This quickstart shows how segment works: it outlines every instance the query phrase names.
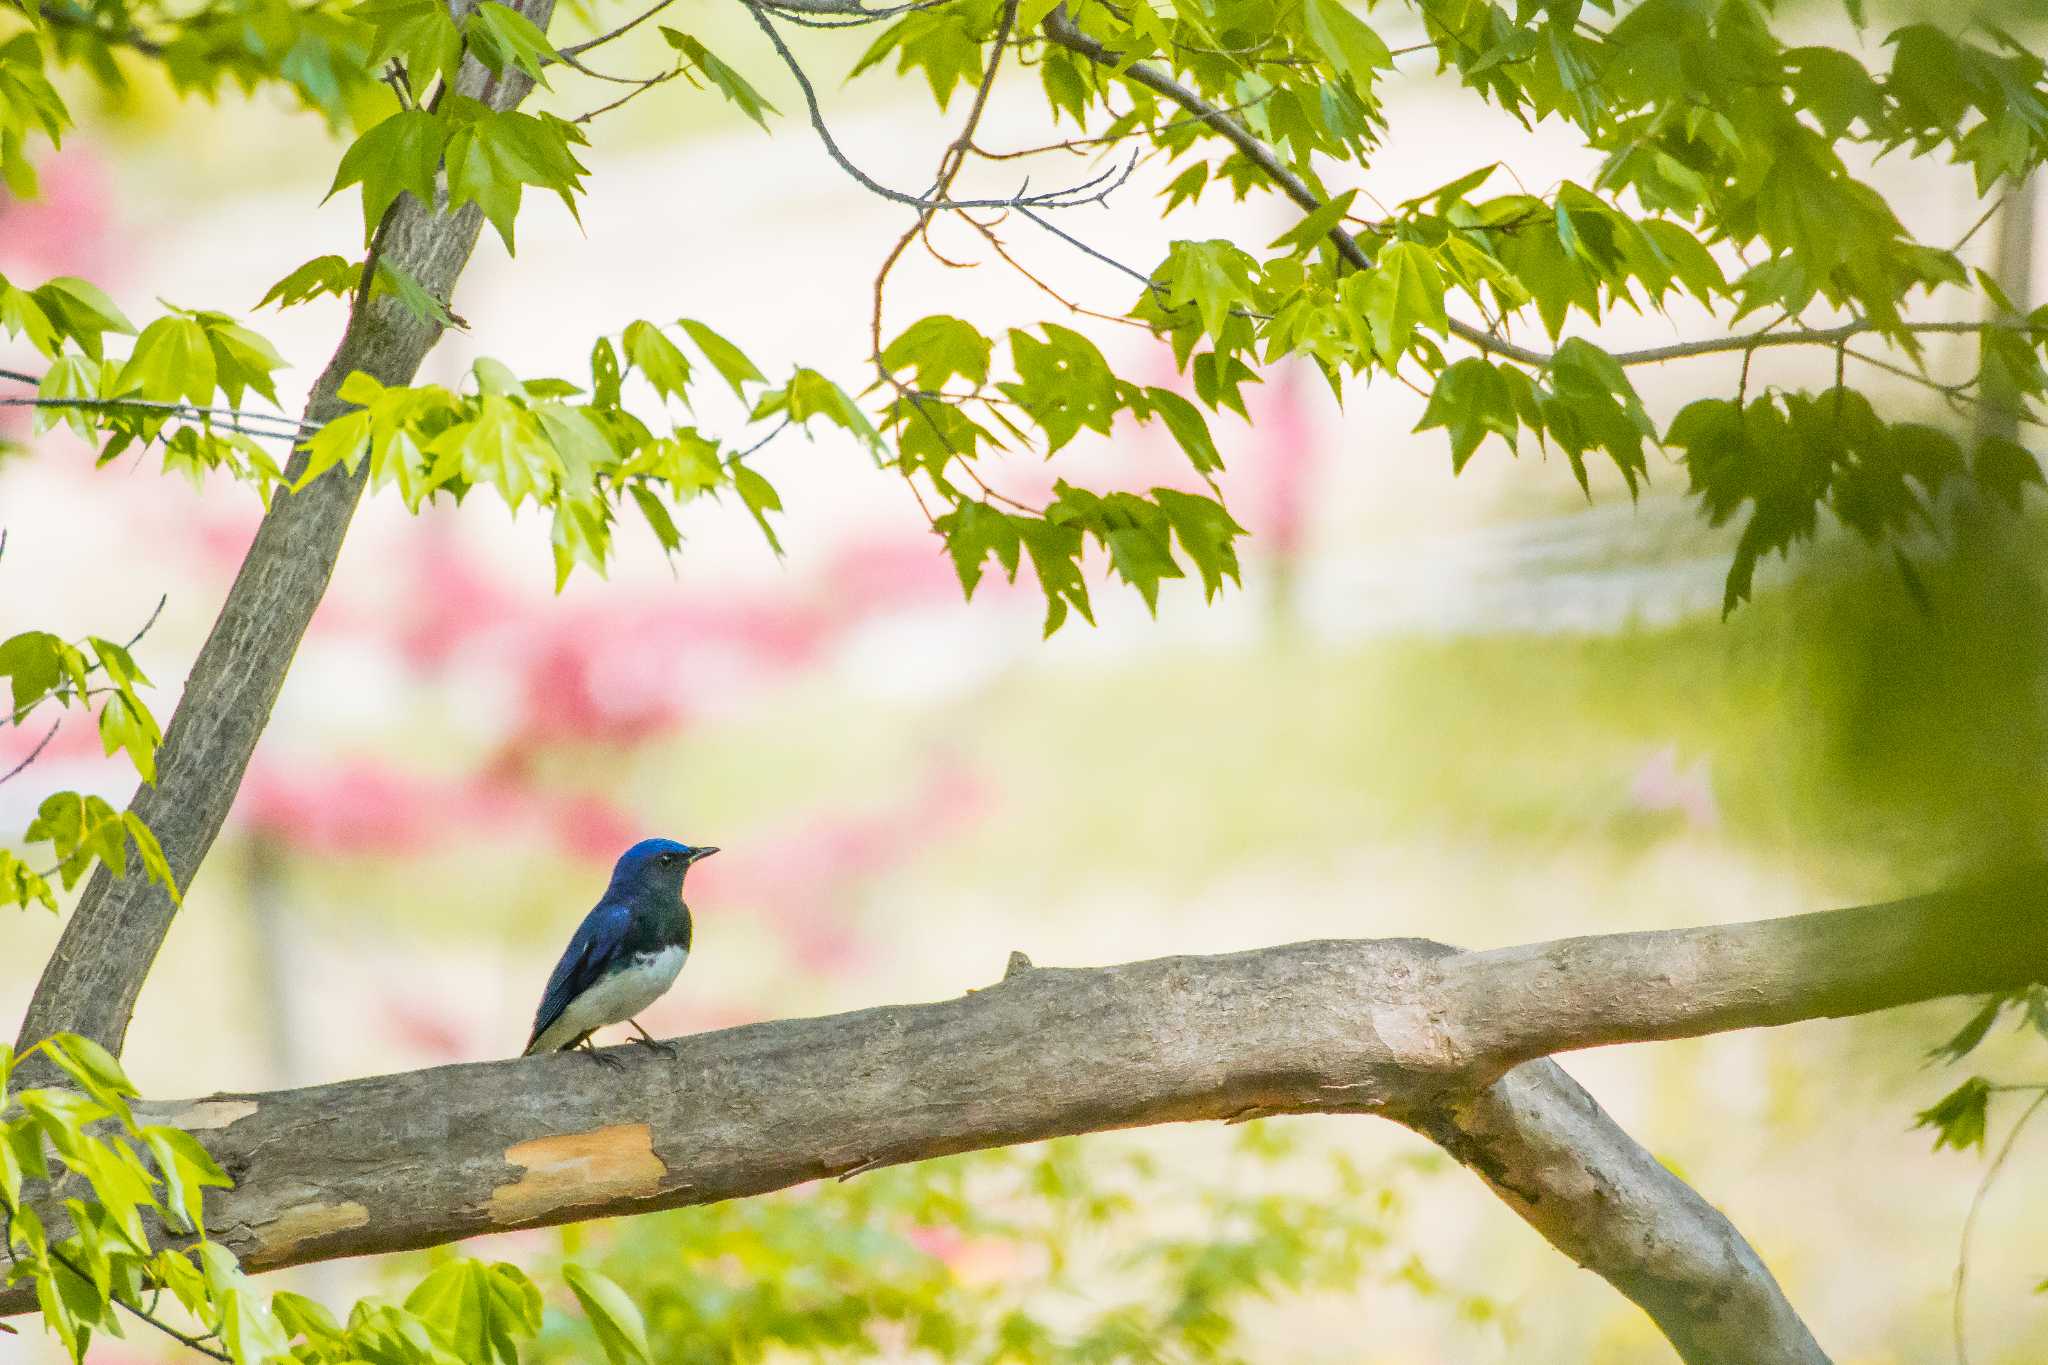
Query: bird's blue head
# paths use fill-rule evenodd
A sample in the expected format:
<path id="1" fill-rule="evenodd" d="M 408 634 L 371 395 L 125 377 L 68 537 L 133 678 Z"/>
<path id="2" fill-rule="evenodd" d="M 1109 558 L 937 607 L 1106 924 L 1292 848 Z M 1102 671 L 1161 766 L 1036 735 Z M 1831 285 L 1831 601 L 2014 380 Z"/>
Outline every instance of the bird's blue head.
<path id="1" fill-rule="evenodd" d="M 692 864 L 719 851 L 715 846 L 693 846 L 662 837 L 639 841 L 624 852 L 616 862 L 608 894 L 680 898 L 685 874 Z"/>

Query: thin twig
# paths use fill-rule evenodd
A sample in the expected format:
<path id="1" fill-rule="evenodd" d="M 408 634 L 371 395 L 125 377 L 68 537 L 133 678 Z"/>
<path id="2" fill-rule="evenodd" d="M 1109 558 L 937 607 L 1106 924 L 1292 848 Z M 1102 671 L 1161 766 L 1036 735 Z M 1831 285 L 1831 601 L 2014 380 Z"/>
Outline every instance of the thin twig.
<path id="1" fill-rule="evenodd" d="M 147 619 L 123 648 L 132 650 L 156 624 L 168 600 L 167 592 L 160 595 L 159 601 Z"/>
<path id="2" fill-rule="evenodd" d="M 1953 1342 L 1958 1365 L 1967 1365 L 1965 1292 L 1971 1243 L 1977 1218 L 1993 1183 L 2004 1167 L 2026 1125 L 2048 1100 L 2048 1091 L 2043 1091 L 2027 1108 L 2016 1122 L 1988 1168 L 1974 1195 L 1963 1226 L 1955 1276 L 1952 1321 Z"/>
<path id="3" fill-rule="evenodd" d="M 981 158 L 992 161 L 1019 159 L 1060 151 L 1079 151 L 1087 147 L 1111 144 L 1141 136 L 1150 137 L 1182 127 L 1208 123 L 1206 119 L 1196 114 L 1108 135 L 1071 139 L 1005 152 L 992 152 L 977 146 L 972 149 Z M 1233 115 L 1257 106 L 1277 93 L 1277 89 L 1268 91 L 1244 103 L 1226 107 L 1221 112 Z"/>
<path id="4" fill-rule="evenodd" d="M 1048 14 L 1043 27 L 1049 40 L 1173 101 L 1216 130 L 1302 209 L 1311 214 L 1323 208 L 1323 200 L 1250 129 L 1170 75 L 1142 62 L 1123 63 L 1122 58 L 1079 30 L 1062 5 Z M 1542 369 L 1551 357 L 1493 336 L 1454 317 L 1448 321 L 1451 332 L 1482 349 Z M 1373 265 L 1351 234 L 1334 224 L 1327 235 L 1341 257 L 1356 269 L 1369 271 Z"/>
<path id="5" fill-rule="evenodd" d="M 780 424 L 747 448 L 726 458 L 722 463 L 728 467 L 745 461 L 783 433 L 792 423 L 793 418 L 785 417 Z"/>
<path id="6" fill-rule="evenodd" d="M 959 135 L 943 150 L 928 200 L 941 200 L 948 194 L 973 144 L 974 136 L 987 105 L 1005 45 L 1014 27 L 1019 0 L 1007 0 L 992 40 L 990 57 Z M 892 384 L 896 381 L 881 364 L 884 293 L 888 275 L 913 240 L 926 232 L 937 209 L 923 208 L 917 219 L 885 257 L 874 280 L 871 322 L 871 343 L 877 366 Z"/>
<path id="7" fill-rule="evenodd" d="M 385 208 L 371 235 L 361 273 L 350 303 L 350 315 L 351 324 L 364 313 L 372 296 L 386 229 L 399 200 L 395 197 Z"/>
<path id="8" fill-rule="evenodd" d="M 153 1313 L 114 1294 L 110 1295 L 111 1301 L 138 1319 L 191 1350 L 217 1361 L 232 1363 L 235 1358 L 227 1352 L 207 1344 L 206 1338 L 216 1334 L 194 1335 L 185 1333 L 165 1322 Z M 90 1281 L 90 1274 L 82 1269 L 60 1250 L 53 1246 L 48 1249 L 51 1257 L 81 1279 Z"/>
<path id="9" fill-rule="evenodd" d="M 110 1294 L 111 1301 L 144 1322 L 188 1348 L 218 1361 L 232 1363 L 233 1357 L 228 1353 L 207 1344 L 207 1338 L 217 1336 L 218 1332 L 196 1335 L 187 1334 L 162 1321 L 151 1312 L 123 1299 L 117 1294 Z M 16 1213 L 14 1205 L 0 1198 L 0 1244 L 4 1246 L 10 1262 L 18 1266 L 19 1260 L 12 1246 L 12 1230 Z M 49 1257 L 84 1281 L 91 1283 L 92 1275 L 79 1266 L 56 1245 L 47 1247 Z"/>
<path id="10" fill-rule="evenodd" d="M 1961 251 L 2006 203 L 2009 196 L 2001 196 L 1986 207 L 1984 211 L 1949 249 L 1952 254 Z"/>
<path id="11" fill-rule="evenodd" d="M 110 398 L 37 398 L 31 399 L 9 398 L 0 400 L 0 406 L 87 410 L 104 409 L 133 409 L 172 416 L 218 420 L 236 430 L 242 430 L 239 423 L 268 423 L 287 429 L 277 433 L 246 431 L 252 435 L 305 435 L 318 429 L 317 424 L 310 424 L 283 415 L 241 409 L 219 408 L 124 397 Z M 39 388 L 42 381 L 38 376 L 0 368 L 0 380 Z"/>
<path id="12" fill-rule="evenodd" d="M 596 70 L 588 66 L 573 56 L 562 55 L 561 64 L 567 65 L 573 70 L 589 78 L 617 84 L 636 85 L 646 84 L 648 79 L 618 76 Z"/>
<path id="13" fill-rule="evenodd" d="M 1851 359 L 1922 386 L 1938 394 L 1957 412 L 1995 408 L 1988 400 L 1969 392 L 1974 380 L 1956 384 L 1944 383 L 1905 367 L 1845 346 L 1844 353 Z M 2028 412 L 1997 409 L 2008 413 L 2024 425 L 2048 429 L 2048 423 Z"/>
<path id="14" fill-rule="evenodd" d="M 905 385 L 883 359 L 883 325 L 886 284 L 892 270 L 912 241 L 923 235 L 928 250 L 942 261 L 946 261 L 931 245 L 928 233 L 936 208 L 925 208 L 884 258 L 872 285 L 871 360 L 880 379 L 906 401 L 951 455 L 959 456 L 950 437 L 926 408 L 926 398 Z M 928 200 L 942 200 L 949 192 L 974 144 L 974 136 L 986 109 L 1006 44 L 1014 28 L 1020 0 L 1006 0 L 990 44 L 990 55 L 960 132 L 941 154 Z M 990 491 L 968 460 L 959 462 L 985 491 Z M 903 470 L 904 481 L 916 488 L 909 469 Z"/>
<path id="15" fill-rule="evenodd" d="M 682 74 L 684 68 L 679 66 L 671 71 L 638 83 L 637 87 L 620 97 L 573 119 L 575 124 L 585 124 L 603 114 L 618 108 L 650 90 Z"/>
<path id="16" fill-rule="evenodd" d="M 838 19 L 824 19 L 809 17 L 813 11 L 793 8 L 779 0 L 743 0 L 743 2 L 771 11 L 778 17 L 800 26 L 817 29 L 841 29 L 861 27 L 900 16 L 905 13 L 934 9 L 953 0 L 921 0 L 917 3 L 901 5 L 884 10 L 868 11 L 855 6 L 843 11 L 829 11 L 857 14 L 861 17 Z"/>
<path id="17" fill-rule="evenodd" d="M 1091 257 L 1130 277 L 1153 292 L 1164 294 L 1165 286 L 1141 271 L 1112 257 L 1057 227 L 1020 206 L 1017 211 L 1029 221 Z"/>
<path id="18" fill-rule="evenodd" d="M 63 719 L 60 715 L 43 738 L 30 753 L 4 775 L 0 775 L 0 783 L 4 783 L 16 776 L 36 760 L 44 749 L 51 742 L 61 725 Z"/>
<path id="19" fill-rule="evenodd" d="M 102 27 L 93 21 L 92 16 L 66 5 L 42 7 L 39 18 L 45 23 L 89 32 L 106 43 L 125 46 L 151 57 L 162 57 L 165 51 L 164 45 L 142 33 L 139 28 L 114 31 Z"/>
<path id="20" fill-rule="evenodd" d="M 994 209 L 1018 207 L 1065 208 L 1103 201 L 1123 185 L 1135 168 L 1135 159 L 1120 172 L 1108 171 L 1072 187 L 1032 195 L 1021 188 L 1018 194 L 1004 199 L 952 200 L 941 195 L 921 196 L 908 194 L 879 183 L 853 163 L 839 147 L 827 126 L 811 80 L 761 6 L 749 5 L 749 11 L 797 83 L 806 103 L 811 123 L 832 160 L 863 187 L 885 199 L 923 211 L 931 210 Z"/>
<path id="21" fill-rule="evenodd" d="M 85 399 L 0 398 L 0 407 L 97 410 L 108 409 L 137 409 L 178 417 L 205 421 L 210 425 L 254 438 L 296 441 L 316 428 L 297 423 L 289 430 L 248 427 L 240 423 L 245 420 L 276 420 L 259 413 L 241 413 L 234 419 L 212 416 L 209 410 L 184 405 L 120 399 L 89 400 Z"/>
<path id="22" fill-rule="evenodd" d="M 658 0 L 653 5 L 617 27 L 584 42 L 557 49 L 557 53 L 561 58 L 569 59 L 609 42 L 632 30 L 669 6 L 675 0 Z"/>
<path id="23" fill-rule="evenodd" d="M 1052 286 L 1040 278 L 1011 255 L 990 224 L 985 224 L 966 213 L 960 217 L 977 230 L 1001 259 L 1020 275 L 1052 299 L 1076 315 L 1149 331 L 1148 325 L 1136 319 L 1088 308 L 1066 297 Z"/>
<path id="24" fill-rule="evenodd" d="M 67 682 L 62 687 L 40 695 L 12 711 L 7 723 L 18 726 L 44 700 L 55 699 L 68 705 L 73 700 L 85 700 L 118 692 L 118 688 L 111 686 L 87 689 L 80 693 L 69 692 Z"/>

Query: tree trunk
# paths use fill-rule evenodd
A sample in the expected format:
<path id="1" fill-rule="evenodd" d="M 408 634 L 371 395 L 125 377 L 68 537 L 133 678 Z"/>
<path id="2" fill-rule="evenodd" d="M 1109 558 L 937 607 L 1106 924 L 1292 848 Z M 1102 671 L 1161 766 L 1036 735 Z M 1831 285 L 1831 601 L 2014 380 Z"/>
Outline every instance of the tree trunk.
<path id="1" fill-rule="evenodd" d="M 180 889 L 189 888 L 226 817 L 295 654 L 324 593 L 365 483 L 367 467 L 350 476 L 336 468 L 296 494 L 277 493 L 188 678 L 158 755 L 158 781 L 139 787 L 131 806 L 157 835 Z M 81 1033 L 119 1056 L 138 996 L 177 908 L 164 890 L 137 871 L 116 879 L 103 864 L 94 871 L 38 983 L 17 1038 L 21 1050 L 57 1032 Z M 388 293 L 356 307 L 336 352 L 312 389 L 303 420 L 325 423 L 348 409 L 336 391 L 358 369 L 392 386 L 408 385 L 443 329 L 413 316 Z M 473 204 L 452 213 L 404 194 L 391 208 L 379 238 L 379 256 L 415 278 L 433 296 L 447 301 L 475 246 L 483 216 Z M 467 57 L 457 79 L 458 90 L 502 111 L 518 104 L 532 86 L 516 69 L 498 78 Z M 514 7 L 545 29 L 555 0 L 514 0 Z M 35 1058 L 34 1079 L 55 1074 Z M 129 866 L 140 868 L 131 844 Z"/>

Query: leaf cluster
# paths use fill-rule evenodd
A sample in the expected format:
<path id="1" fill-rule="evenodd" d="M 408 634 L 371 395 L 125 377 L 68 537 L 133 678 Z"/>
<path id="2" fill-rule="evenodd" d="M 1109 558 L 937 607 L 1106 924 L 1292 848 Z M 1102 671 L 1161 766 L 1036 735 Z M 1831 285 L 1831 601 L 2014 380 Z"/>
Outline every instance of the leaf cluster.
<path id="1" fill-rule="evenodd" d="M 1029 1365 L 1033 1362 L 1239 1361 L 1257 1352 L 1245 1315 L 1254 1304 L 1382 1288 L 1444 1301 L 1466 1318 L 1487 1319 L 1499 1310 L 1483 1296 L 1454 1294 L 1400 1247 L 1405 1201 L 1398 1170 L 1367 1174 L 1343 1154 L 1305 1152 L 1284 1125 L 1252 1124 L 1204 1176 L 1168 1168 L 1146 1153 L 1071 1139 L 863 1174 L 853 1181 L 634 1220 L 610 1234 L 572 1230 L 565 1240 L 570 1254 L 595 1259 L 642 1305 L 655 1357 L 683 1365 L 739 1359 L 848 1360 L 915 1358 Z M 587 1359 L 592 1330 L 566 1317 L 551 1320 L 535 1352 L 542 1362 Z"/>
<path id="2" fill-rule="evenodd" d="M 542 1290 L 525 1272 L 508 1264 L 452 1257 L 428 1272 L 401 1300 L 370 1296 L 353 1304 L 344 1321 L 305 1295 L 263 1292 L 207 1229 L 205 1192 L 231 1186 L 230 1178 L 191 1134 L 173 1125 L 143 1122 L 132 1102 L 138 1093 L 112 1057 L 89 1039 L 63 1033 L 18 1055 L 0 1044 L 0 1244 L 6 1249 L 5 1284 L 32 1286 L 46 1331 L 81 1365 L 98 1340 L 123 1337 L 138 1324 L 165 1334 L 192 1351 L 235 1365 L 519 1365 L 523 1349 L 543 1330 Z M 569 1265 L 564 1274 L 609 1365 L 648 1365 L 645 1325 L 630 1298 L 598 1270 Z M 68 1086 L 14 1090 L 7 1083 L 25 1061 L 39 1052 L 63 1072 Z"/>
<path id="3" fill-rule="evenodd" d="M 155 752 L 162 738 L 160 726 L 137 689 L 150 685 L 127 646 L 93 635 L 73 643 L 48 632 L 30 630 L 0 641 L 0 675 L 9 685 L 9 724 L 20 728 L 47 705 L 91 713 L 97 701 L 97 726 L 105 753 L 123 752 L 145 783 L 155 781 Z M 68 890 L 99 860 L 117 876 L 126 875 L 131 841 L 144 870 L 177 898 L 179 894 L 161 847 L 147 825 L 132 812 L 117 812 L 103 798 L 62 790 L 46 797 L 24 836 L 25 843 L 50 843 L 57 861 L 53 868 L 38 870 L 11 850 L 0 850 L 0 905 L 25 905 L 37 900 L 54 912 L 58 905 L 49 878 L 57 876 Z"/>

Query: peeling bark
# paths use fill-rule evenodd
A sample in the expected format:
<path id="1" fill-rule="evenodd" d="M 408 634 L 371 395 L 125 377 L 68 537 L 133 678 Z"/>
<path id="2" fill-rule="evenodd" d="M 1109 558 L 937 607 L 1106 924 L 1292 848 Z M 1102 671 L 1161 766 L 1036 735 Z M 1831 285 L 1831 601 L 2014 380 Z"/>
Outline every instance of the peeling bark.
<path id="1" fill-rule="evenodd" d="M 1217 957 L 1176 957 L 1087 970 L 1013 966 L 1001 982 L 954 1000 L 760 1024 L 680 1039 L 673 1060 L 625 1047 L 616 1071 L 575 1053 L 464 1065 L 297 1090 L 147 1106 L 150 1117 L 193 1129 L 238 1184 L 210 1199 L 209 1225 L 252 1269 L 443 1244 L 476 1234 L 741 1198 L 849 1172 L 1050 1137 L 1160 1123 L 1313 1112 L 1379 1113 L 1429 1134 L 1475 1171 L 1547 1238 L 1643 1306 L 1691 1362 L 1815 1361 L 1823 1358 L 1761 1263 L 1728 1221 L 1633 1143 L 1555 1067 L 1520 1065 L 1550 1052 L 1859 1013 L 1934 997 L 2009 988 L 2048 977 L 2048 930 L 2037 907 L 2048 876 L 2039 869 L 1998 883 L 1900 902 L 1736 925 L 1592 937 L 1469 954 L 1420 940 L 1319 941 Z"/>

